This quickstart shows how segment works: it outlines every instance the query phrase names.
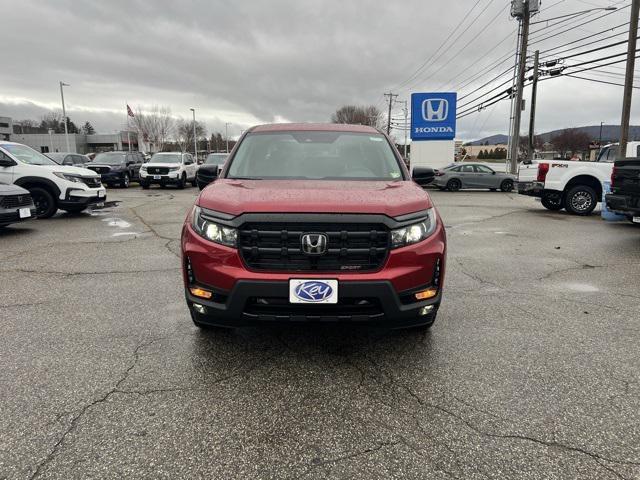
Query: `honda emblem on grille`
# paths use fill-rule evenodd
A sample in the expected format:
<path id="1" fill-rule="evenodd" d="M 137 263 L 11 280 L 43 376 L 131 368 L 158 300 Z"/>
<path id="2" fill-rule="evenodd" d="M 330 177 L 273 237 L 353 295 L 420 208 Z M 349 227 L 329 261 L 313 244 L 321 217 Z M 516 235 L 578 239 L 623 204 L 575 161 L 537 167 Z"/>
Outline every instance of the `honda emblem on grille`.
<path id="1" fill-rule="evenodd" d="M 325 234 L 311 233 L 309 234 L 304 234 L 301 238 L 302 250 L 305 254 L 312 255 L 320 255 L 326 253 L 327 247 L 327 237 Z"/>

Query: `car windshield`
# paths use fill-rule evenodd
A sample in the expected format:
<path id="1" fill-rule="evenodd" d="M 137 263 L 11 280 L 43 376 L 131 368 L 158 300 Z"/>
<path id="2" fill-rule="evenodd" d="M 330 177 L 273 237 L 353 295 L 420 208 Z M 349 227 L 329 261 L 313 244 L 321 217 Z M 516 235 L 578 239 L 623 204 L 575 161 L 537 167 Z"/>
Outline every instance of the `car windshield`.
<path id="1" fill-rule="evenodd" d="M 96 156 L 92 163 L 98 164 L 115 165 L 119 165 L 125 163 L 126 154 L 122 153 L 107 152 L 105 153 L 101 153 Z"/>
<path id="2" fill-rule="evenodd" d="M 224 164 L 225 161 L 227 157 L 227 154 L 212 154 L 208 155 L 204 163 L 207 164 L 211 164 L 220 165 Z"/>
<path id="3" fill-rule="evenodd" d="M 151 158 L 150 163 L 181 163 L 181 154 L 178 153 L 174 154 L 169 154 L 163 153 L 161 154 L 154 154 Z"/>
<path id="4" fill-rule="evenodd" d="M 58 165 L 53 160 L 27 146 L 18 144 L 3 144 L 1 147 L 11 154 L 19 160 L 25 163 L 33 165 Z"/>
<path id="5" fill-rule="evenodd" d="M 228 178 L 257 179 L 306 179 L 329 180 L 341 179 L 360 180 L 401 180 L 403 176 L 400 165 L 391 147 L 383 135 L 375 133 L 365 133 L 322 131 L 295 131 L 293 132 L 260 132 L 248 134 L 240 144 L 229 168 Z"/>

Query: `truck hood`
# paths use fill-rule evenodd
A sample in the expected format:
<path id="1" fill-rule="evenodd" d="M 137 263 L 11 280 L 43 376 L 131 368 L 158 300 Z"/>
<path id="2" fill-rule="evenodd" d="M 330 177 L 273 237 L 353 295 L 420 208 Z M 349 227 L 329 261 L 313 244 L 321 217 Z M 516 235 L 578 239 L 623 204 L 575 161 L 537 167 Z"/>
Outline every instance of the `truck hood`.
<path id="1" fill-rule="evenodd" d="M 201 207 L 233 215 L 247 213 L 285 212 L 304 213 L 374 213 L 395 217 L 423 210 L 432 206 L 429 195 L 420 187 L 412 181 L 341 181 L 311 180 L 241 180 L 219 179 L 203 190 L 197 202 Z"/>
<path id="2" fill-rule="evenodd" d="M 39 168 L 45 169 L 51 172 L 59 172 L 68 174 L 94 178 L 100 176 L 90 169 L 77 167 L 57 165 L 38 165 Z"/>
<path id="3" fill-rule="evenodd" d="M 23 188 L 12 184 L 11 185 L 0 183 L 0 195 L 25 195 L 30 193 Z"/>
<path id="4" fill-rule="evenodd" d="M 180 167 L 182 163 L 153 163 L 149 162 L 144 164 L 143 165 L 143 166 L 148 167 L 157 167 L 164 168 L 162 167 L 171 168 Z"/>

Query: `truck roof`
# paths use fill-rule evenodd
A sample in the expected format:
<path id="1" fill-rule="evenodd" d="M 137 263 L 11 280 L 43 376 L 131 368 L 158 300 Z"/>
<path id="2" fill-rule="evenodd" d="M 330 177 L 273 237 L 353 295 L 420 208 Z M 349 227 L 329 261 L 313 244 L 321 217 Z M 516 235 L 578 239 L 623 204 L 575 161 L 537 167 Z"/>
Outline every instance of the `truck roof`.
<path id="1" fill-rule="evenodd" d="M 290 131 L 336 131 L 343 132 L 366 133 L 381 133 L 376 128 L 364 125 L 339 124 L 327 123 L 279 123 L 277 124 L 267 124 L 254 126 L 248 130 L 251 132 L 267 132 Z"/>

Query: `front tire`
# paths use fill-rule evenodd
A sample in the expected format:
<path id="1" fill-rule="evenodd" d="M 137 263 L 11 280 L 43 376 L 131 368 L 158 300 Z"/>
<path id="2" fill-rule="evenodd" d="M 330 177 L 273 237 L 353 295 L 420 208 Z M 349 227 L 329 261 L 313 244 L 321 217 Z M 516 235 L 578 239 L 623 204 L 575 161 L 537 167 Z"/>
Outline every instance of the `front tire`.
<path id="1" fill-rule="evenodd" d="M 447 188 L 449 191 L 456 192 L 460 190 L 462 185 L 461 184 L 460 180 L 456 179 L 450 179 L 447 184 Z"/>
<path id="2" fill-rule="evenodd" d="M 569 190 L 566 194 L 565 199 L 565 207 L 567 211 L 575 215 L 584 216 L 591 214 L 596 207 L 598 202 L 598 198 L 594 189 L 585 185 L 577 185 Z"/>
<path id="3" fill-rule="evenodd" d="M 514 184 L 513 180 L 507 179 L 502 182 L 500 186 L 500 190 L 503 192 L 507 193 L 513 191 L 514 185 Z"/>
<path id="4" fill-rule="evenodd" d="M 548 192 L 543 194 L 541 201 L 542 205 L 547 209 L 553 211 L 558 211 L 564 208 L 564 204 L 563 197 L 561 193 L 552 193 Z"/>
<path id="5" fill-rule="evenodd" d="M 177 184 L 177 188 L 179 189 L 183 189 L 185 188 L 186 180 L 186 175 L 183 173 L 178 183 Z"/>
<path id="6" fill-rule="evenodd" d="M 57 212 L 57 203 L 55 198 L 47 189 L 36 187 L 29 190 L 36 207 L 36 217 L 40 219 L 44 219 L 52 217 Z"/>
<path id="7" fill-rule="evenodd" d="M 120 184 L 122 188 L 129 188 L 130 184 L 130 177 L 128 173 L 125 173 L 122 180 Z"/>

